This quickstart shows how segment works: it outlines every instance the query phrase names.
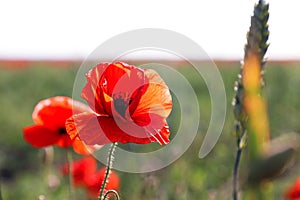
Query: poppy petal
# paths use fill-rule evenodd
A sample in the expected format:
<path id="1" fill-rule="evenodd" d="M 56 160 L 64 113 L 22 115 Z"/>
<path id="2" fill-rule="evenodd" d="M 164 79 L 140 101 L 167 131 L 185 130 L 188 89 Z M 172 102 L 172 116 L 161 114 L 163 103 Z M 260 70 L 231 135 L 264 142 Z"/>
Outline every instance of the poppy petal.
<path id="1" fill-rule="evenodd" d="M 167 86 L 160 76 L 153 70 L 149 69 L 145 69 L 145 73 L 149 80 L 149 85 L 146 91 L 141 98 L 137 107 L 135 111 L 131 116 L 134 120 L 134 118 L 138 118 L 139 115 L 141 115 L 149 113 L 154 113 L 161 116 L 165 118 L 169 115 L 172 109 L 172 98 L 169 90 Z"/>
<path id="2" fill-rule="evenodd" d="M 161 145 L 165 145 L 169 143 L 170 142 L 169 138 L 170 134 L 169 127 L 166 121 L 164 125 L 161 129 L 156 129 L 151 127 L 147 128 L 147 130 L 150 134 L 151 132 L 151 140 L 152 138 L 151 142 L 157 142 Z"/>
<path id="3" fill-rule="evenodd" d="M 39 148 L 46 147 L 52 145 L 57 142 L 60 138 L 60 135 L 56 132 L 54 132 L 46 127 L 38 125 L 32 125 L 34 126 L 29 126 L 24 128 L 23 131 L 24 134 L 23 135 L 24 139 L 33 146 Z"/>
<path id="4" fill-rule="evenodd" d="M 95 159 L 95 158 L 88 156 L 75 161 L 72 164 L 72 169 L 71 173 L 73 177 L 73 181 L 75 186 L 85 186 L 86 184 L 86 179 L 93 174 L 95 174 L 96 173 L 97 163 Z M 62 170 L 62 174 L 66 176 L 67 175 L 69 174 L 69 164 L 67 163 L 63 165 L 61 169 Z"/>
<path id="5" fill-rule="evenodd" d="M 46 99 L 39 102 L 36 106 L 33 112 L 32 117 L 34 121 L 37 125 L 41 125 L 45 126 L 54 131 L 65 128 L 65 123 L 66 119 L 70 117 L 73 113 L 77 113 L 86 111 L 90 110 L 86 105 L 80 102 L 70 99 L 72 98 L 61 96 L 57 96 L 55 97 Z"/>
<path id="6" fill-rule="evenodd" d="M 74 115 L 68 119 L 67 118 L 66 124 L 66 128 L 67 132 L 72 140 L 79 138 L 82 141 L 87 145 L 92 145 L 97 144 L 101 145 L 104 144 L 109 143 L 109 141 L 105 136 L 101 139 L 106 142 L 101 143 L 90 142 L 96 140 L 96 139 L 92 137 L 98 137 L 97 131 L 101 130 L 97 120 L 97 116 L 91 113 L 80 113 L 82 114 Z"/>
<path id="7" fill-rule="evenodd" d="M 169 143 L 169 137 L 170 133 L 168 124 L 167 123 L 164 118 L 159 115 L 151 113 L 147 114 L 140 115 L 137 117 L 133 119 L 136 124 L 144 128 L 150 135 L 153 140 L 151 141 L 153 142 L 157 142 L 162 145 L 165 144 Z"/>
<path id="8" fill-rule="evenodd" d="M 62 133 L 64 134 L 60 134 L 60 136 L 59 140 L 55 143 L 53 145 L 65 148 L 68 147 L 72 146 L 72 142 L 73 143 L 70 137 L 67 133 Z"/>
<path id="9" fill-rule="evenodd" d="M 97 150 L 98 150 L 103 146 L 97 145 L 88 145 L 84 144 L 83 140 L 82 142 L 79 138 L 74 140 L 73 141 L 72 145 L 75 152 L 79 154 L 89 155 L 90 154 Z"/>
<path id="10" fill-rule="evenodd" d="M 118 98 L 120 97 L 124 99 L 127 98 L 129 104 L 129 98 L 138 102 L 139 97 L 138 99 L 137 95 L 141 96 L 141 87 L 144 87 L 146 78 L 144 74 L 143 70 L 121 62 L 110 63 L 101 63 L 96 66 L 86 75 L 87 83 L 82 92 L 82 97 L 87 101 L 90 106 L 97 114 L 102 115 L 107 115 L 112 116 L 112 106 L 115 106 L 112 102 L 114 98 Z M 134 102 L 132 105 L 136 105 Z"/>
<path id="11" fill-rule="evenodd" d="M 130 70 L 135 68 L 134 66 L 130 66 L 120 62 L 116 62 L 109 65 L 108 66 L 103 74 L 101 78 L 101 81 L 106 83 L 108 84 L 103 85 L 104 92 L 110 96 L 112 96 L 113 93 L 116 85 L 122 77 L 125 78 L 129 79 L 130 74 Z"/>
<path id="12" fill-rule="evenodd" d="M 109 63 L 101 63 L 97 65 L 86 74 L 87 83 L 83 89 L 81 94 L 82 98 L 86 100 L 91 109 L 95 112 L 102 115 L 106 115 L 107 114 L 104 107 L 103 106 L 105 102 L 102 102 L 104 97 L 103 98 L 103 93 L 98 89 L 103 88 L 101 87 L 107 83 L 104 82 L 100 82 L 100 80 Z"/>
<path id="13" fill-rule="evenodd" d="M 144 71 L 141 69 L 137 68 L 133 68 L 127 73 L 126 73 L 121 77 L 119 77 L 118 82 L 116 82 L 114 86 L 113 91 L 109 91 L 112 93 L 113 103 L 113 110 L 112 114 L 115 115 L 119 115 L 120 117 L 127 118 L 132 114 L 138 105 L 139 102 L 142 96 L 145 92 L 147 90 L 148 84 L 148 79 L 145 75 Z"/>
<path id="14" fill-rule="evenodd" d="M 98 97 L 101 104 L 105 112 L 104 114 L 97 112 L 98 114 L 103 115 L 107 115 L 111 116 L 113 115 L 112 111 L 112 107 L 116 106 L 115 105 L 115 99 L 120 97 L 123 101 L 124 100 L 129 97 L 129 92 L 128 90 L 131 84 L 130 78 L 131 72 L 132 71 L 137 68 L 133 66 L 128 65 L 124 63 L 118 62 L 110 64 L 109 64 L 98 81 L 98 86 L 96 90 L 95 96 Z M 127 107 L 122 106 L 122 109 L 125 114 Z"/>
<path id="15" fill-rule="evenodd" d="M 165 121 L 161 122 L 156 121 L 155 126 L 149 126 L 144 127 L 138 125 L 133 122 L 128 122 L 124 123 L 123 121 L 117 122 L 111 117 L 99 116 L 89 113 L 83 113 L 81 114 L 75 115 L 67 120 L 66 124 L 67 132 L 70 134 L 71 138 L 78 137 L 88 145 L 94 145 L 96 144 L 101 145 L 113 142 L 117 142 L 126 143 L 131 142 L 141 144 L 146 144 L 152 142 L 158 142 L 161 144 L 165 144 L 169 142 L 169 130 L 167 125 Z M 157 125 L 160 124 L 160 126 Z"/>

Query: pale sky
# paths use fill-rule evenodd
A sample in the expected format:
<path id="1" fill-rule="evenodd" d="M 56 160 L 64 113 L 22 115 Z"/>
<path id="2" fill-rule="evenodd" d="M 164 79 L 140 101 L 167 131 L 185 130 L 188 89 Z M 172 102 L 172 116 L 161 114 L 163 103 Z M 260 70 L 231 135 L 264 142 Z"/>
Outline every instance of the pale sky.
<path id="1" fill-rule="evenodd" d="M 190 1 L 158 0 L 144 1 L 140 0 L 116 1 L 102 1 L 98 0 L 90 1 L 79 1 L 53 0 L 49 1 L 33 0 L 19 1 L 9 0 L 0 2 L 0 59 L 7 58 L 38 59 L 84 59 L 101 43 L 120 33 L 141 28 L 161 28 L 171 30 L 184 35 L 194 41 L 204 49 L 211 58 L 239 59 L 243 58 L 243 48 L 246 41 L 246 34 L 250 25 L 250 17 L 253 12 L 253 5 L 259 0 L 206 0 Z M 270 15 L 269 24 L 270 36 L 269 40 L 270 46 L 267 55 L 268 59 L 300 59 L 300 27 L 299 23 L 300 17 L 300 0 L 269 0 L 270 6 Z"/>

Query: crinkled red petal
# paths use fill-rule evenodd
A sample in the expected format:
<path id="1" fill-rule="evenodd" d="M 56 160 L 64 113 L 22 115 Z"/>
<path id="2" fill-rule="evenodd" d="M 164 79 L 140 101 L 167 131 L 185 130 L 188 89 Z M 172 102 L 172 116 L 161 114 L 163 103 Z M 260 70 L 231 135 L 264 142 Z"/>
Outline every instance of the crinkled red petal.
<path id="1" fill-rule="evenodd" d="M 82 92 L 82 96 L 88 103 L 93 110 L 100 115 L 107 115 L 112 116 L 113 114 L 112 108 L 114 108 L 113 99 L 120 97 L 126 101 L 130 101 L 130 105 L 128 108 L 130 109 L 130 113 L 133 113 L 138 104 L 140 98 L 147 88 L 148 80 L 144 73 L 144 71 L 138 68 L 126 64 L 121 62 L 111 63 L 113 64 L 103 63 L 96 66 L 86 75 L 87 83 Z"/>
<path id="2" fill-rule="evenodd" d="M 99 150 L 102 146 L 91 145 L 87 145 L 82 141 L 81 141 L 78 136 L 78 138 L 77 138 L 73 140 L 72 141 L 73 150 L 77 153 L 80 154 L 88 155 L 92 153 L 97 150 Z"/>
<path id="3" fill-rule="evenodd" d="M 146 75 L 149 80 L 149 84 L 147 89 L 140 99 L 139 103 L 131 117 L 133 118 L 137 118 L 138 116 L 150 113 L 156 114 L 161 116 L 165 118 L 169 115 L 172 109 L 172 98 L 169 89 L 165 83 L 157 73 L 153 70 L 149 69 L 144 69 Z"/>
<path id="4" fill-rule="evenodd" d="M 146 91 L 148 87 L 148 79 L 145 75 L 144 71 L 138 68 L 134 68 L 129 71 L 129 72 L 124 74 L 123 76 L 119 78 L 118 82 L 114 85 L 113 90 L 111 91 L 113 99 L 113 104 L 112 115 L 114 115 L 118 113 L 123 117 L 128 118 L 134 112 L 138 105 L 142 96 L 143 96 Z M 116 99 L 121 99 L 125 104 L 126 105 L 123 109 L 123 114 L 117 109 L 120 109 L 116 106 L 115 102 L 118 100 Z"/>
<path id="5" fill-rule="evenodd" d="M 99 114 L 107 114 L 104 107 L 105 103 L 104 101 L 103 103 L 103 93 L 98 89 L 102 88 L 104 83 L 100 82 L 100 80 L 109 63 L 101 63 L 97 65 L 86 74 L 87 83 L 86 84 L 82 91 L 81 95 L 87 102 L 91 109 L 95 112 Z"/>
<path id="6" fill-rule="evenodd" d="M 99 116 L 89 113 L 82 113 L 74 116 L 68 119 L 66 125 L 67 131 L 71 137 L 78 137 L 88 145 L 92 145 L 96 144 L 101 145 L 113 142 L 128 143 L 130 142 L 140 144 L 146 144 L 152 142 L 158 142 L 161 144 L 167 144 L 169 141 L 169 130 L 167 124 L 163 118 L 156 117 L 161 120 L 154 123 L 147 124 L 147 126 L 140 126 L 132 121 L 128 121 L 124 123 L 124 121 L 117 122 L 111 117 Z"/>

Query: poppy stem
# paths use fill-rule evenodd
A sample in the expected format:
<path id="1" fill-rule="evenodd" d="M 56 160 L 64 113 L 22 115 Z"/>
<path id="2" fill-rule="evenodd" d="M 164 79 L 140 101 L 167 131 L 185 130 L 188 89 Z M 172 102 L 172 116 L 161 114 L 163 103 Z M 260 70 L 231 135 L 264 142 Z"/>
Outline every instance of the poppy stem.
<path id="1" fill-rule="evenodd" d="M 100 194 L 98 199 L 100 200 L 104 200 L 106 198 L 107 194 L 107 193 L 111 193 L 109 190 L 103 197 L 103 194 L 105 190 L 106 185 L 108 181 L 109 177 L 111 171 L 114 158 L 114 154 L 116 147 L 118 143 L 116 142 L 114 143 L 112 143 L 112 144 L 109 151 L 107 162 L 107 166 L 105 174 L 100 191 Z M 113 192 L 116 193 L 118 192 Z"/>
<path id="2" fill-rule="evenodd" d="M 73 164 L 72 151 L 69 149 L 66 150 L 67 158 L 68 167 L 69 175 L 69 192 L 70 200 L 75 200 L 72 198 L 76 198 L 74 196 L 73 181 L 72 173 L 73 169 Z"/>

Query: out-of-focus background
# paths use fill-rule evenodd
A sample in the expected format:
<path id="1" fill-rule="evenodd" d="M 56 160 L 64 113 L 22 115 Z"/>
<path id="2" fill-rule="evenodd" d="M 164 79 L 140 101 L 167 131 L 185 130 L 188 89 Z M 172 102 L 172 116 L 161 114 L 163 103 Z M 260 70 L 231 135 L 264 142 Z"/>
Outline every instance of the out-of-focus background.
<path id="1" fill-rule="evenodd" d="M 222 76 L 225 86 L 227 98 L 227 115 L 223 131 L 219 140 L 212 152 L 203 159 L 198 159 L 198 153 L 211 116 L 210 97 L 204 81 L 195 74 L 192 68 L 179 60 L 144 54 L 140 57 L 132 57 L 126 61 L 132 64 L 139 64 L 153 60 L 175 67 L 190 82 L 197 94 L 201 111 L 201 119 L 198 133 L 193 143 L 180 159 L 162 170 L 145 174 L 133 174 L 117 172 L 121 179 L 120 196 L 124 199 L 221 199 L 231 198 L 231 179 L 236 148 L 236 143 L 233 131 L 234 118 L 231 109 L 231 100 L 233 96 L 233 85 L 236 79 L 244 52 L 243 50 L 255 1 L 221 0 L 178 3 L 173 1 L 151 1 L 147 2 L 135 1 L 101 1 L 78 2 L 70 1 L 10 1 L 2 2 L 0 8 L 1 30 L 0 35 L 0 173 L 3 199 L 36 199 L 42 194 L 49 199 L 68 199 L 68 178 L 62 177 L 58 169 L 66 160 L 65 150 L 54 148 L 55 157 L 53 165 L 46 167 L 43 161 L 44 151 L 32 147 L 23 140 L 22 128 L 32 124 L 31 114 L 35 105 L 39 100 L 58 95 L 72 96 L 73 85 L 77 71 L 85 58 L 104 41 L 120 33 L 140 28 L 160 28 L 172 30 L 182 34 L 193 40 L 203 48 L 216 64 Z M 300 16 L 298 10 L 300 3 L 296 0 L 286 1 L 269 1 L 270 5 L 270 45 L 267 55 L 266 76 L 266 91 L 271 132 L 271 136 L 275 137 L 290 132 L 300 132 L 300 92 L 300 38 L 300 28 L 295 25 Z M 286 188 L 300 173 L 296 166 L 290 173 L 275 181 L 274 188 L 274 199 L 281 199 Z M 176 133 L 176 111 L 168 119 L 172 131 Z M 78 199 L 84 199 L 84 191 L 77 190 Z M 191 59 L 197 60 L 191 53 Z M 198 61 L 200 65 L 206 62 Z"/>

